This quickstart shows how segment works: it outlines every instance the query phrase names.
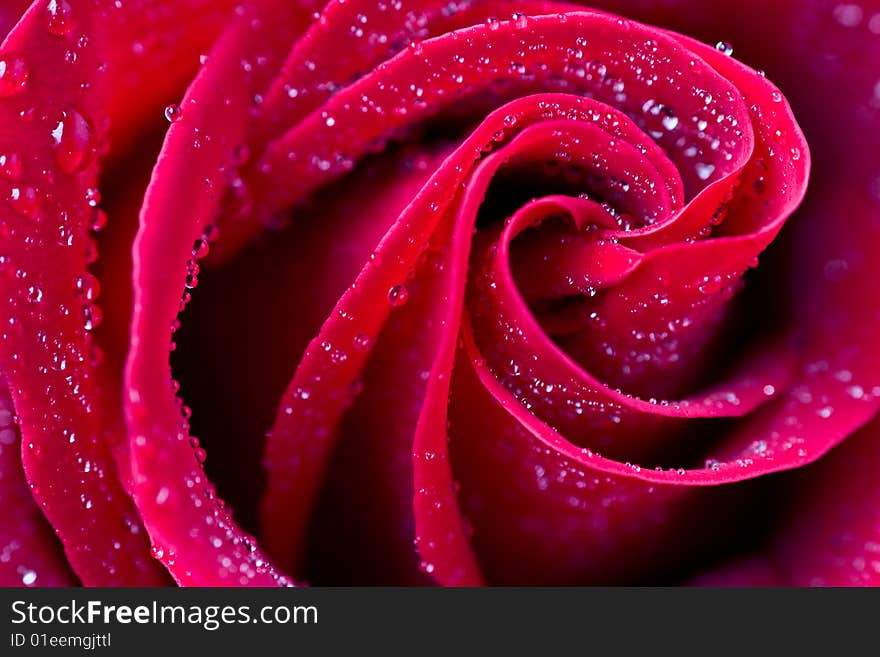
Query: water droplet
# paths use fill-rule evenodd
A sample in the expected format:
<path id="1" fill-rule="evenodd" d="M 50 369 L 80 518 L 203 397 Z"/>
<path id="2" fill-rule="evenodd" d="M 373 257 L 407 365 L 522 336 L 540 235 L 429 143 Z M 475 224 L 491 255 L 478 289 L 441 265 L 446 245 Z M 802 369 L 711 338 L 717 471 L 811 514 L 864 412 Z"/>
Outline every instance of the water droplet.
<path id="1" fill-rule="evenodd" d="M 162 486 L 157 493 L 155 498 L 155 502 L 160 505 L 164 504 L 168 499 L 170 495 L 170 489 L 166 486 Z"/>
<path id="2" fill-rule="evenodd" d="M 85 199 L 89 207 L 95 208 L 101 201 L 101 196 L 100 191 L 96 188 L 87 188 L 85 194 Z"/>
<path id="3" fill-rule="evenodd" d="M 210 249 L 209 243 L 205 238 L 200 238 L 194 241 L 192 249 L 192 256 L 197 259 L 201 259 L 207 255 Z"/>
<path id="4" fill-rule="evenodd" d="M 99 233 L 107 226 L 108 218 L 106 212 L 98 208 L 95 208 L 92 217 L 91 230 L 95 233 Z"/>
<path id="5" fill-rule="evenodd" d="M 68 109 L 62 113 L 51 133 L 53 139 L 55 159 L 62 171 L 69 174 L 84 170 L 92 160 L 94 154 L 93 131 L 88 121 L 76 110 Z"/>
<path id="6" fill-rule="evenodd" d="M 853 3 L 843 3 L 836 6 L 833 11 L 833 15 L 836 21 L 841 25 L 845 27 L 856 27 L 861 23 L 864 13 L 860 5 Z"/>
<path id="7" fill-rule="evenodd" d="M 85 304 L 82 309 L 83 327 L 88 331 L 93 330 L 99 326 L 103 318 L 103 315 L 99 307 L 93 304 Z"/>
<path id="8" fill-rule="evenodd" d="M 22 170 L 21 158 L 16 153 L 10 153 L 8 154 L 0 154 L 0 177 L 12 180 L 16 180 L 21 176 Z"/>
<path id="9" fill-rule="evenodd" d="M 696 163 L 696 171 L 699 178 L 704 181 L 708 179 L 712 174 L 715 170 L 715 165 L 702 163 Z"/>
<path id="10" fill-rule="evenodd" d="M 32 218 L 37 214 L 40 204 L 39 196 L 33 187 L 12 187 L 7 198 L 14 211 L 20 215 L 27 218 Z"/>
<path id="11" fill-rule="evenodd" d="M 763 454 L 768 449 L 768 444 L 766 440 L 755 440 L 751 445 L 751 451 L 756 454 Z"/>
<path id="12" fill-rule="evenodd" d="M 198 276 L 200 269 L 198 264 L 192 258 L 186 262 L 186 275 L 184 284 L 187 289 L 192 289 L 196 287 L 198 283 Z"/>
<path id="13" fill-rule="evenodd" d="M 73 27 L 72 14 L 72 9 L 69 3 L 65 0 L 49 0 L 47 7 L 48 25 L 48 29 L 51 34 L 58 36 L 63 36 L 69 33 Z"/>
<path id="14" fill-rule="evenodd" d="M 397 307 L 404 305 L 408 298 L 408 290 L 402 285 L 395 285 L 389 289 L 387 297 L 389 302 L 392 306 Z"/>
<path id="15" fill-rule="evenodd" d="M 179 105 L 175 104 L 170 104 L 165 107 L 164 114 L 165 117 L 168 122 L 173 123 L 179 121 L 182 117 L 182 110 Z"/>
<path id="16" fill-rule="evenodd" d="M 21 581 L 24 586 L 32 586 L 35 582 L 37 578 L 37 573 L 32 570 L 27 570 L 22 576 Z"/>
<path id="17" fill-rule="evenodd" d="M 35 285 L 30 285 L 27 289 L 27 300 L 32 303 L 38 303 L 42 301 L 43 295 L 43 291 L 39 286 Z"/>
<path id="18" fill-rule="evenodd" d="M 671 131 L 675 129 L 679 124 L 679 120 L 676 116 L 672 115 L 665 115 L 661 121 L 663 126 L 667 131 Z"/>
<path id="19" fill-rule="evenodd" d="M 354 337 L 353 342 L 354 346 L 357 350 L 364 351 L 368 350 L 372 344 L 372 341 L 370 337 L 364 334 L 358 334 Z"/>
<path id="20" fill-rule="evenodd" d="M 859 385 L 854 385 L 847 387 L 846 391 L 848 395 L 855 399 L 861 399 L 865 396 L 865 392 L 863 387 Z"/>
<path id="21" fill-rule="evenodd" d="M 89 273 L 85 273 L 77 276 L 75 280 L 75 289 L 78 295 L 87 301 L 92 301 L 96 299 L 100 291 L 100 287 L 96 277 Z"/>
<path id="22" fill-rule="evenodd" d="M 23 91 L 26 87 L 29 74 L 29 70 L 27 65 L 24 60 L 18 57 L 0 59 L 0 98 L 10 97 Z"/>
<path id="23" fill-rule="evenodd" d="M 718 41 L 715 45 L 716 50 L 717 50 L 728 56 L 732 56 L 734 50 L 732 45 L 725 41 Z"/>

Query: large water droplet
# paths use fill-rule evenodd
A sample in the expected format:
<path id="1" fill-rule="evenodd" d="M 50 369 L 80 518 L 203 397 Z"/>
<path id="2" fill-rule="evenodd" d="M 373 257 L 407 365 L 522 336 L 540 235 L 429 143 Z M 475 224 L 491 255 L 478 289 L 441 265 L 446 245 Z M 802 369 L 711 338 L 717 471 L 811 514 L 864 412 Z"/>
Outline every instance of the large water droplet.
<path id="1" fill-rule="evenodd" d="M 54 152 L 56 161 L 64 173 L 73 173 L 83 170 L 93 160 L 94 152 L 93 131 L 88 121 L 76 110 L 69 109 L 62 112 L 60 118 L 51 132 L 54 143 Z"/>
<path id="2" fill-rule="evenodd" d="M 402 285 L 395 285 L 389 289 L 387 297 L 389 302 L 392 306 L 397 307 L 404 305 L 408 298 L 408 290 Z"/>
<path id="3" fill-rule="evenodd" d="M 732 56 L 734 50 L 732 45 L 725 41 L 718 41 L 715 46 L 716 50 L 717 50 L 728 56 Z"/>
<path id="4" fill-rule="evenodd" d="M 194 242 L 192 249 L 192 255 L 195 259 L 199 259 L 205 257 L 209 252 L 210 248 L 210 244 L 206 239 L 202 238 L 197 238 Z"/>
<path id="5" fill-rule="evenodd" d="M 519 29 L 524 29 L 528 27 L 529 23 L 528 17 L 522 13 L 514 13 L 512 16 L 513 24 Z"/>
<path id="6" fill-rule="evenodd" d="M 18 57 L 0 59 L 0 98 L 12 96 L 23 91 L 26 87 L 29 74 L 29 70 L 24 60 Z"/>
<path id="7" fill-rule="evenodd" d="M 48 25 L 48 29 L 51 34 L 58 36 L 63 36 L 69 33 L 73 26 L 72 9 L 69 3 L 65 0 L 50 0 L 47 6 Z"/>
<path id="8" fill-rule="evenodd" d="M 170 104 L 165 107 L 164 114 L 165 118 L 171 123 L 174 123 L 178 121 L 182 118 L 182 111 L 179 105 L 175 104 Z"/>
<path id="9" fill-rule="evenodd" d="M 15 212 L 24 217 L 31 218 L 37 214 L 40 204 L 39 197 L 36 191 L 33 187 L 12 187 L 7 198 L 11 206 Z"/>

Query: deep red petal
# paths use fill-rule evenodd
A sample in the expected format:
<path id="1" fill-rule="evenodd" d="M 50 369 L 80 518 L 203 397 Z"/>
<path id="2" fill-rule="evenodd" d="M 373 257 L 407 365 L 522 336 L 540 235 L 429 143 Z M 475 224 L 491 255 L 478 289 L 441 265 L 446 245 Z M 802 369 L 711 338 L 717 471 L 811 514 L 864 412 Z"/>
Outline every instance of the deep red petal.
<path id="1" fill-rule="evenodd" d="M 103 11 L 89 2 L 53 3 L 36 2 L 2 45 L 2 58 L 19 71 L 12 87 L 5 87 L 0 138 L 7 163 L 20 162 L 4 169 L 3 192 L 7 199 L 2 208 L 4 254 L 2 288 L 9 320 L 4 325 L 2 360 L 19 420 L 24 444 L 22 458 L 32 493 L 63 543 L 71 567 L 85 584 L 159 584 L 167 581 L 160 566 L 150 558 L 148 540 L 125 490 L 126 477 L 119 477 L 107 438 L 120 429 L 118 410 L 105 404 L 100 391 L 103 382 L 92 367 L 94 354 L 89 330 L 99 323 L 99 312 L 93 302 L 94 284 L 86 269 L 92 247 L 89 232 L 98 199 L 95 161 L 104 130 L 101 86 L 105 81 L 100 72 L 102 35 L 98 26 Z"/>
<path id="2" fill-rule="evenodd" d="M 21 458 L 21 437 L 15 421 L 15 410 L 4 378 L 0 376 L 0 497 L 4 502 L 4 511 L 0 525 L 0 586 L 70 586 L 77 582 L 67 565 L 61 546 L 31 495 L 22 467 Z"/>
<path id="3" fill-rule="evenodd" d="M 297 9 L 286 9 L 283 3 L 268 3 L 264 6 L 244 8 L 210 53 L 210 59 L 190 88 L 180 108 L 182 116 L 171 127 L 151 181 L 141 214 L 141 228 L 134 246 L 134 279 L 135 295 L 131 348 L 127 367 L 125 410 L 130 439 L 134 499 L 153 540 L 155 552 L 179 583 L 200 585 L 285 584 L 290 582 L 273 568 L 250 538 L 235 523 L 203 471 L 198 445 L 189 438 L 189 427 L 172 384 L 169 362 L 172 325 L 181 309 L 181 294 L 186 293 L 185 283 L 194 286 L 194 243 L 210 231 L 220 199 L 219 195 L 236 163 L 236 148 L 246 143 L 254 94 L 265 85 L 305 18 Z M 229 70 L 242 70 L 240 84 L 229 85 Z M 260 62 L 257 66 L 242 68 L 242 60 Z"/>

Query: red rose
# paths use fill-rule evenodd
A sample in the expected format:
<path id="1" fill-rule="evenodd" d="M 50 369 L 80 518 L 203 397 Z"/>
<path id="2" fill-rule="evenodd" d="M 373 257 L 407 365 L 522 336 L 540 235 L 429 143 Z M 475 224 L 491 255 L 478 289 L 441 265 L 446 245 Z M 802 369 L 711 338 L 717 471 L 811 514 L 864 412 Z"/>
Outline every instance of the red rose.
<path id="1" fill-rule="evenodd" d="M 603 11 L 550 2 L 303 2 L 35 0 L 0 48 L 0 377 L 0 584 L 261 585 L 297 582 L 471 585 L 501 583 L 877 584 L 880 579 L 880 444 L 875 417 L 880 399 L 876 249 L 880 240 L 880 4 L 771 3 L 601 3 Z M 0 9 L 0 28 L 10 25 L 20 8 Z"/>

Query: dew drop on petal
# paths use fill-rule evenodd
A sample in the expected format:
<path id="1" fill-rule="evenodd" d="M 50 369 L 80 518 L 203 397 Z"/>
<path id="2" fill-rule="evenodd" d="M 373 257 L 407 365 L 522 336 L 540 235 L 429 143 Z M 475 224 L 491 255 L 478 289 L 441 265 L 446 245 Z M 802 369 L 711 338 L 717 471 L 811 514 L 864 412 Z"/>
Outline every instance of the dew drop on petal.
<path id="1" fill-rule="evenodd" d="M 711 164 L 699 163 L 696 166 L 696 171 L 699 178 L 704 181 L 708 179 L 712 174 L 715 170 L 715 165 Z"/>
<path id="2" fill-rule="evenodd" d="M 15 153 L 8 153 L 6 154 L 0 154 L 0 176 L 9 180 L 17 180 L 21 176 L 22 170 L 21 158 Z"/>
<path id="3" fill-rule="evenodd" d="M 387 297 L 389 302 L 392 306 L 397 307 L 404 305 L 408 298 L 408 290 L 402 285 L 395 285 L 389 289 Z"/>
<path id="4" fill-rule="evenodd" d="M 836 21 L 842 26 L 851 28 L 859 25 L 863 18 L 864 13 L 862 8 L 859 4 L 853 3 L 841 3 L 836 6 L 833 11 L 833 15 Z"/>
<path id="5" fill-rule="evenodd" d="M 69 174 L 84 170 L 92 160 L 94 153 L 93 131 L 88 121 L 76 110 L 70 109 L 63 112 L 51 132 L 54 148 L 55 159 L 62 171 Z"/>
<path id="6" fill-rule="evenodd" d="M 99 326 L 103 318 L 103 315 L 99 307 L 93 304 L 87 304 L 82 308 L 83 327 L 88 331 L 93 330 Z"/>
<path id="7" fill-rule="evenodd" d="M 193 258 L 198 259 L 205 257 L 209 252 L 210 248 L 210 244 L 206 239 L 202 238 L 197 238 L 194 242 L 192 249 L 192 254 Z"/>
<path id="8" fill-rule="evenodd" d="M 105 211 L 98 208 L 95 208 L 93 212 L 92 222 L 90 227 L 92 232 L 97 233 L 101 232 L 108 225 L 108 217 Z"/>
<path id="9" fill-rule="evenodd" d="M 100 191 L 96 188 L 87 188 L 85 194 L 85 199 L 89 207 L 95 208 L 101 201 L 101 196 Z"/>
<path id="10" fill-rule="evenodd" d="M 18 57 L 0 59 L 0 98 L 10 97 L 23 91 L 26 87 L 29 75 L 29 70 L 27 65 L 24 60 Z"/>
<path id="11" fill-rule="evenodd" d="M 679 120 L 676 116 L 672 115 L 668 115 L 663 117 L 661 121 L 663 126 L 667 131 L 671 131 L 675 129 L 679 124 Z"/>
<path id="12" fill-rule="evenodd" d="M 360 351 L 365 351 L 369 349 L 372 343 L 370 337 L 364 334 L 358 334 L 353 338 L 353 343 L 355 348 Z"/>
<path id="13" fill-rule="evenodd" d="M 49 0 L 47 7 L 48 29 L 51 34 L 58 36 L 63 36 L 69 33 L 73 26 L 72 9 L 67 0 Z"/>
<path id="14" fill-rule="evenodd" d="M 716 50 L 717 50 L 728 56 L 732 56 L 734 51 L 733 47 L 729 42 L 723 41 L 718 41 L 715 45 Z"/>
<path id="15" fill-rule="evenodd" d="M 528 17 L 522 13 L 515 13 L 512 17 L 515 26 L 519 29 L 524 29 L 528 27 L 529 23 Z"/>
<path id="16" fill-rule="evenodd" d="M 162 486 L 158 491 L 156 495 L 155 500 L 156 504 L 162 505 L 167 501 L 170 496 L 170 489 L 166 486 Z M 157 556 L 157 558 L 161 558 L 161 556 Z M 161 554 L 161 549 L 159 551 Z"/>
<path id="17" fill-rule="evenodd" d="M 182 110 L 179 105 L 175 104 L 170 104 L 165 107 L 164 111 L 164 115 L 167 121 L 171 123 L 174 123 L 178 121 L 182 118 Z"/>
<path id="18" fill-rule="evenodd" d="M 39 209 L 40 203 L 38 195 L 34 187 L 13 187 L 9 193 L 7 199 L 15 212 L 21 216 L 28 218 L 34 217 L 37 213 Z"/>
<path id="19" fill-rule="evenodd" d="M 27 289 L 27 293 L 26 297 L 29 302 L 34 303 L 38 303 L 42 301 L 43 297 L 43 291 L 39 286 L 35 285 L 30 285 Z"/>
<path id="20" fill-rule="evenodd" d="M 89 273 L 85 273 L 77 276 L 75 280 L 75 290 L 77 294 L 87 301 L 92 301 L 96 299 L 99 293 L 100 287 L 96 277 Z"/>

